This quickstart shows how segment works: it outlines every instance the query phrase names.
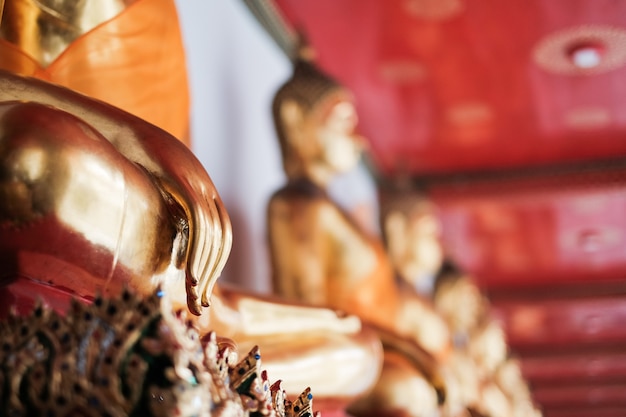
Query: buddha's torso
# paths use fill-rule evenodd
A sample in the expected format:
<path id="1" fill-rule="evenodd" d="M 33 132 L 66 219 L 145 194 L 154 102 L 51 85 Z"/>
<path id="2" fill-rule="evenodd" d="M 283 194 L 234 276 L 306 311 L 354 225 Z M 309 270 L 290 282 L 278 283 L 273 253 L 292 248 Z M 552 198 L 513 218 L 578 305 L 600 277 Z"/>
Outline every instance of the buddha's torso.
<path id="1" fill-rule="evenodd" d="M 291 299 L 327 306 L 356 314 L 365 319 L 386 327 L 394 316 L 399 295 L 395 283 L 392 269 L 380 240 L 368 235 L 341 208 L 331 201 L 324 191 L 307 181 L 292 182 L 276 193 L 271 200 L 268 213 L 274 269 L 273 277 L 275 289 L 279 295 Z M 299 274 L 298 269 L 304 264 L 305 270 L 318 272 L 315 274 Z"/>

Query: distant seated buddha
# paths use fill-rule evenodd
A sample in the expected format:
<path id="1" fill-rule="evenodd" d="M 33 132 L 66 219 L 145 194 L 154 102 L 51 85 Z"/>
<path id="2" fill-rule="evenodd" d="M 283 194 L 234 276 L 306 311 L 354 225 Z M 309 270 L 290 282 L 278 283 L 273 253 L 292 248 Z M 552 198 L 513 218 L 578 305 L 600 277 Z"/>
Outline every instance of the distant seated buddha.
<path id="1" fill-rule="evenodd" d="M 445 250 L 442 243 L 441 226 L 436 207 L 424 194 L 413 189 L 401 188 L 384 194 L 381 204 L 381 223 L 390 256 L 405 291 L 418 292 L 432 299 L 438 313 L 447 323 L 452 334 L 454 347 L 445 365 L 445 371 L 448 393 L 446 412 L 453 416 L 466 416 L 469 411 L 487 416 L 536 416 L 536 411 L 531 401 L 526 383 L 521 376 L 517 362 L 508 358 L 508 348 L 502 327 L 490 317 L 489 302 L 469 276 L 458 270 L 450 261 L 445 259 Z"/>
<path id="2" fill-rule="evenodd" d="M 427 415 L 437 410 L 437 390 L 442 389 L 436 376 L 439 361 L 445 360 L 450 348 L 448 328 L 427 300 L 400 290 L 395 279 L 394 272 L 380 239 L 361 228 L 327 193 L 328 183 L 339 174 L 353 168 L 361 156 L 363 140 L 356 132 L 357 116 L 352 94 L 314 66 L 305 56 L 311 52 L 306 46 L 300 51 L 302 56 L 295 64 L 293 76 L 276 93 L 273 109 L 287 183 L 272 196 L 268 208 L 268 225 L 275 293 L 286 299 L 342 310 L 356 315 L 379 328 L 385 349 L 385 361 L 381 378 L 373 393 L 362 402 L 351 408 L 351 412 L 360 415 L 384 415 L 396 409 L 413 416 Z M 410 400 L 421 394 L 421 401 Z"/>

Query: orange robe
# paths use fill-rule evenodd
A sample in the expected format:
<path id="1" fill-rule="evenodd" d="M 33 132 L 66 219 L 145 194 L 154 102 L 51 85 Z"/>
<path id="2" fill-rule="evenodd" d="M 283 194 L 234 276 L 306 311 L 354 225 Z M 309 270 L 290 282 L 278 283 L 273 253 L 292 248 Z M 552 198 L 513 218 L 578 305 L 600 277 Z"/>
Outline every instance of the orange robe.
<path id="1" fill-rule="evenodd" d="M 166 130 L 189 146 L 189 94 L 184 49 L 174 0 L 138 0 L 114 18 L 103 23 L 78 38 L 55 60 L 45 69 L 35 59 L 4 39 L 0 39 L 0 68 L 19 74 L 38 78 L 61 85 L 116 106 Z"/>

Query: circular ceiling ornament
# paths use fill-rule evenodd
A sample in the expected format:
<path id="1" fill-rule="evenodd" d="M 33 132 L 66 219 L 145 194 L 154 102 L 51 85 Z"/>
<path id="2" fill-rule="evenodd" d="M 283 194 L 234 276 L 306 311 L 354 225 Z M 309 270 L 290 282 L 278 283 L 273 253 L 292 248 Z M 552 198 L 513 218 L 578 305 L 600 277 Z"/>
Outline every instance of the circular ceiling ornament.
<path id="1" fill-rule="evenodd" d="M 596 67 L 601 64 L 604 57 L 605 51 L 604 45 L 596 42 L 587 42 L 573 45 L 567 53 L 569 58 L 576 67 L 583 69 L 591 69 Z"/>
<path id="2" fill-rule="evenodd" d="M 461 13 L 464 9 L 464 5 L 463 0 L 404 0 L 404 9 L 409 15 L 420 18 L 430 20 L 435 20 L 439 21 L 454 17 Z"/>
<path id="3" fill-rule="evenodd" d="M 626 29 L 605 25 L 585 25 L 570 28 L 551 33 L 538 42 L 532 52 L 533 61 L 541 68 L 549 72 L 566 75 L 593 75 L 616 69 L 626 64 Z"/>

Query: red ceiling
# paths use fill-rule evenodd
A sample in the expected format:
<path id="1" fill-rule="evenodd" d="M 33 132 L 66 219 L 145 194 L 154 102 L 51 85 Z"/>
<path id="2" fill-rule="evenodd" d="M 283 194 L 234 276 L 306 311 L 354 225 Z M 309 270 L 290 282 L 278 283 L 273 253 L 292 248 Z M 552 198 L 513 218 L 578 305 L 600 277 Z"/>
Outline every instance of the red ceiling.
<path id="1" fill-rule="evenodd" d="M 626 139 L 622 137 L 626 126 L 626 66 L 626 2 L 614 0 L 342 0 L 276 0 L 286 19 L 295 27 L 302 29 L 318 52 L 318 63 L 355 92 L 358 102 L 361 130 L 370 140 L 374 163 L 382 175 L 463 172 L 614 157 L 626 154 Z M 573 51 L 582 51 L 589 46 L 601 56 L 597 66 L 586 69 L 573 65 Z"/>

